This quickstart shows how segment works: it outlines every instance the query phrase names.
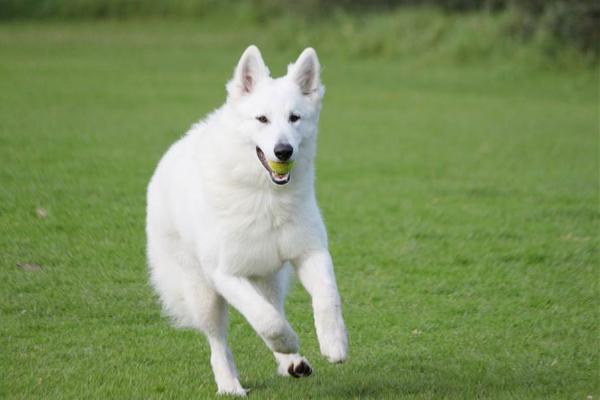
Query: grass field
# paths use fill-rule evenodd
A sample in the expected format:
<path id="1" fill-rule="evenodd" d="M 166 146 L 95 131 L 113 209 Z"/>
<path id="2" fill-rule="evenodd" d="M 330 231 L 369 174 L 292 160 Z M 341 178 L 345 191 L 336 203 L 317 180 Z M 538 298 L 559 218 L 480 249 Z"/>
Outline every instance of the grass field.
<path id="1" fill-rule="evenodd" d="M 315 372 L 309 379 L 296 380 L 277 377 L 271 354 L 239 315 L 233 312 L 230 337 L 243 385 L 252 389 L 251 398 L 528 399 L 582 399 L 599 397 L 599 152 L 597 70 L 583 68 L 564 71 L 516 62 L 466 63 L 428 58 L 362 58 L 324 50 L 319 53 L 327 91 L 322 117 L 317 170 L 318 197 L 328 227 L 350 338 L 350 359 L 345 365 L 329 365 L 319 356 L 308 297 L 297 283 L 289 296 L 287 310 Z M 224 27 L 187 21 L 152 21 L 20 24 L 0 24 L 0 397 L 10 399 L 91 399 L 210 398 L 216 391 L 208 360 L 208 346 L 198 333 L 171 329 L 147 284 L 144 251 L 145 186 L 161 154 L 195 121 L 224 101 L 224 85 L 245 46 L 255 40 L 276 76 L 302 49 L 269 39 L 269 31 L 240 27 L 227 34 Z M 15 266 L 19 263 L 41 264 L 41 271 L 25 271 Z"/>

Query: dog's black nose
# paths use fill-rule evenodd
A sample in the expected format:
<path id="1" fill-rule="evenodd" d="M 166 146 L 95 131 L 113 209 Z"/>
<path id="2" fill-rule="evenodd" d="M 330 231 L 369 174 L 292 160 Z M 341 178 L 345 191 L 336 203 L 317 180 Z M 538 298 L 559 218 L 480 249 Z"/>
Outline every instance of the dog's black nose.
<path id="1" fill-rule="evenodd" d="M 293 147 L 288 144 L 280 143 L 275 146 L 274 151 L 275 154 L 278 159 L 282 161 L 286 161 L 290 159 L 290 158 L 293 153 Z"/>

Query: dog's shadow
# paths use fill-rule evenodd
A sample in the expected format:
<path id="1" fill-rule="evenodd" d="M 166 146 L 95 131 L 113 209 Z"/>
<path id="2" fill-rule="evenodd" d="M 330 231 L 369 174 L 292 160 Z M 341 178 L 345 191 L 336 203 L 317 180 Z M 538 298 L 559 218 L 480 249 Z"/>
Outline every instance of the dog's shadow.
<path id="1" fill-rule="evenodd" d="M 449 368 L 436 364 L 434 360 L 420 362 L 413 359 L 409 360 L 397 359 L 396 368 L 390 368 L 390 363 L 355 362 L 351 361 L 341 366 L 327 366 L 321 365 L 312 377 L 282 381 L 280 377 L 276 377 L 248 382 L 252 389 L 251 394 L 259 398 L 270 398 L 271 390 L 280 391 L 281 385 L 288 386 L 289 399 L 304 398 L 348 399 L 359 398 L 381 399 L 422 398 L 474 398 L 480 396 L 505 394 L 519 387 L 536 386 L 535 381 L 540 383 L 544 380 L 532 371 L 512 371 L 511 374 L 500 377 L 486 372 L 486 367 L 471 360 L 463 360 Z M 295 385 L 303 387 L 295 393 L 293 389 Z"/>

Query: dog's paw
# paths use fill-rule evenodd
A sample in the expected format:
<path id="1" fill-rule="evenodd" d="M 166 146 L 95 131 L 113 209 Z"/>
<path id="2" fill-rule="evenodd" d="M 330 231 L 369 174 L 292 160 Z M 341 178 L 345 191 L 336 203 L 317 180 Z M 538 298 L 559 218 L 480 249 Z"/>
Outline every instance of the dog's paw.
<path id="1" fill-rule="evenodd" d="M 274 353 L 278 363 L 278 371 L 279 375 L 284 376 L 291 376 L 297 378 L 310 376 L 312 373 L 312 368 L 307 360 L 303 357 L 298 354 L 290 354 Z"/>
<path id="2" fill-rule="evenodd" d="M 249 390 L 242 387 L 237 379 L 225 385 L 219 385 L 217 395 L 222 396 L 231 396 L 246 397 Z"/>
<path id="3" fill-rule="evenodd" d="M 340 342 L 336 342 L 338 343 L 331 344 L 324 348 L 322 345 L 321 352 L 324 357 L 331 363 L 343 363 L 347 358 L 347 344 Z"/>
<path id="4" fill-rule="evenodd" d="M 320 340 L 320 347 L 321 353 L 330 363 L 342 363 L 347 359 L 348 343 L 347 335 L 345 329 L 341 329 L 336 332 L 323 335 L 322 340 Z"/>
<path id="5" fill-rule="evenodd" d="M 312 368 L 306 360 L 303 360 L 298 363 L 291 363 L 288 368 L 287 373 L 291 376 L 297 378 L 310 376 L 312 373 Z"/>
<path id="6" fill-rule="evenodd" d="M 217 395 L 220 396 L 229 396 L 246 397 L 248 392 L 249 392 L 249 389 L 245 389 L 240 387 L 241 388 L 229 389 L 221 389 L 217 391 Z"/>
<path id="7" fill-rule="evenodd" d="M 316 322 L 317 334 L 319 340 L 320 350 L 322 355 L 327 358 L 330 363 L 339 363 L 343 362 L 347 359 L 348 345 L 348 341 L 347 332 L 340 312 L 337 313 L 324 313 L 315 317 Z"/>

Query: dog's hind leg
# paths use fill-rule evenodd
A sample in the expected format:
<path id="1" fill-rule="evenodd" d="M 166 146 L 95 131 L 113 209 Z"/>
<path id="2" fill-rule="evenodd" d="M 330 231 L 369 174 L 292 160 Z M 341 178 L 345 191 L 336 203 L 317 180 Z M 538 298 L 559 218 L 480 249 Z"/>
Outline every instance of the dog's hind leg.
<path id="1" fill-rule="evenodd" d="M 227 342 L 228 318 L 228 306 L 224 299 L 207 283 L 203 275 L 199 274 L 183 283 L 183 292 L 185 301 L 192 316 L 192 326 L 205 334 L 208 340 L 211 352 L 210 361 L 218 390 L 217 394 L 227 394 L 245 396 L 247 392 L 240 384 L 234 360 Z"/>
<path id="2" fill-rule="evenodd" d="M 271 304 L 277 308 L 281 315 L 285 318 L 284 303 L 292 267 L 286 263 L 283 269 L 269 277 L 252 279 L 252 283 L 255 287 Z M 296 377 L 309 376 L 312 372 L 312 368 L 307 360 L 298 353 L 285 353 L 273 352 L 278 365 L 278 373 L 282 376 L 291 376 Z"/>
<path id="3" fill-rule="evenodd" d="M 228 305 L 222 297 L 202 280 L 197 279 L 186 282 L 185 289 L 185 299 L 194 315 L 194 327 L 204 333 L 207 337 L 211 352 L 210 360 L 218 390 L 217 394 L 225 394 L 245 396 L 247 392 L 240 384 L 234 360 L 227 342 L 228 316 Z"/>
<path id="4" fill-rule="evenodd" d="M 211 356 L 210 360 L 218 390 L 217 394 L 229 394 L 241 396 L 245 396 L 248 390 L 243 388 L 240 384 L 234 360 L 227 342 L 227 304 L 218 294 L 219 299 L 216 311 L 219 315 L 219 321 L 214 330 L 206 331 L 206 333 L 211 350 Z"/>
<path id="5" fill-rule="evenodd" d="M 180 242 L 172 236 L 152 234 L 149 238 L 149 245 L 148 249 L 150 265 L 150 274 L 152 283 L 160 297 L 166 313 L 170 316 L 175 325 L 182 327 L 192 328 L 204 333 L 207 337 L 211 352 L 210 360 L 219 394 L 231 394 L 244 396 L 247 392 L 241 385 L 238 378 L 235 364 L 227 343 L 227 332 L 228 316 L 227 303 L 207 282 L 196 259 L 184 250 Z"/>

